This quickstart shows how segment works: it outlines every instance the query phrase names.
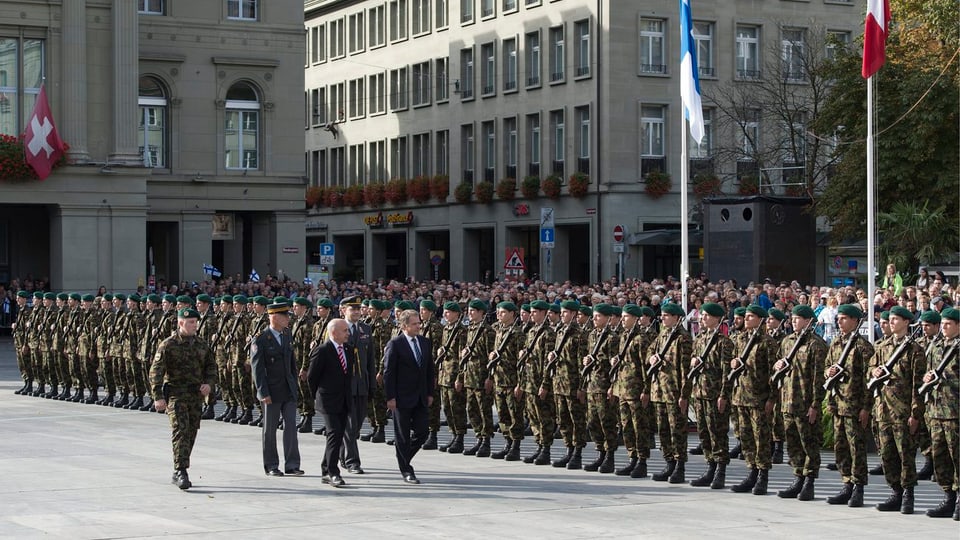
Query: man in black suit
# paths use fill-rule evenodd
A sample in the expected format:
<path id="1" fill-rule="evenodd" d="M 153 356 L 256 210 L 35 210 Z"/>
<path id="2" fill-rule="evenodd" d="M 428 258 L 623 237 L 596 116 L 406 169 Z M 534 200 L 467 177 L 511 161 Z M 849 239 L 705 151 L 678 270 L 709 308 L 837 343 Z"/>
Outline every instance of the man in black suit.
<path id="1" fill-rule="evenodd" d="M 352 398 L 344 435 L 344 442 L 340 456 L 342 463 L 350 474 L 364 474 L 362 467 L 357 443 L 367 410 L 368 397 L 374 391 L 376 366 L 374 356 L 371 326 L 361 322 L 361 299 L 357 296 L 342 299 L 340 309 L 349 326 L 349 336 L 346 347 L 353 353 L 353 357 L 356 361 L 351 371 L 351 390 Z"/>
<path id="2" fill-rule="evenodd" d="M 324 416 L 326 444 L 322 466 L 322 482 L 338 488 L 346 484 L 340 475 L 338 462 L 352 400 L 351 391 L 351 374 L 355 361 L 352 351 L 346 346 L 349 336 L 349 325 L 344 319 L 333 319 L 326 326 L 327 340 L 314 346 L 309 355 L 310 360 L 307 378 L 312 394 L 318 397 L 321 412 Z"/>
<path id="3" fill-rule="evenodd" d="M 298 393 L 297 372 L 290 335 L 285 331 L 289 323 L 289 306 L 284 303 L 275 303 L 268 306 L 269 327 L 259 334 L 251 346 L 253 379 L 258 399 L 263 403 L 265 420 L 262 426 L 262 449 L 264 470 L 268 476 L 285 476 L 280 470 L 276 442 L 276 431 L 281 417 L 285 426 L 295 426 L 297 398 Z M 300 455 L 298 447 L 297 430 L 287 428 L 283 432 L 285 474 L 299 476 L 305 474 L 300 468 Z"/>
<path id="4" fill-rule="evenodd" d="M 398 317 L 401 333 L 389 341 L 385 349 L 383 375 L 387 407 L 393 412 L 395 440 L 395 449 L 399 467 L 405 482 L 412 484 L 420 484 L 411 465 L 411 461 L 428 437 L 428 409 L 434 399 L 434 369 L 430 341 L 420 335 L 421 320 L 416 310 L 403 310 Z"/>

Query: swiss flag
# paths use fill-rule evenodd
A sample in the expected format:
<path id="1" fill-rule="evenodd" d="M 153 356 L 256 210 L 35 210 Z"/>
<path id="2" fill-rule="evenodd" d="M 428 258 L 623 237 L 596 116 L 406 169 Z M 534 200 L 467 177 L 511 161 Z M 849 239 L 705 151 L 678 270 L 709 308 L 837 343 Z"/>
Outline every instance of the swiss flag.
<path id="1" fill-rule="evenodd" d="M 885 42 L 887 37 L 890 15 L 889 0 L 868 0 L 865 23 L 864 44 L 862 67 L 862 78 L 868 78 L 878 71 L 885 61 Z"/>
<path id="2" fill-rule="evenodd" d="M 38 176 L 42 180 L 49 176 L 53 167 L 60 159 L 64 153 L 65 146 L 56 129 L 46 95 L 44 86 L 41 86 L 33 111 L 29 119 L 24 135 L 24 148 L 26 161 L 34 170 Z"/>

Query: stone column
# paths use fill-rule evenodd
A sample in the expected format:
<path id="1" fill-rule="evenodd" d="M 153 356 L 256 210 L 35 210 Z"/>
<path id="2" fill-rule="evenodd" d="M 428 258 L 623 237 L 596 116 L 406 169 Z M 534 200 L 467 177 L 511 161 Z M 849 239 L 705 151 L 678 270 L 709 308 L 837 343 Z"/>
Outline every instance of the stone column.
<path id="1" fill-rule="evenodd" d="M 135 166 L 143 165 L 143 159 L 138 150 L 139 144 L 137 138 L 137 116 L 139 112 L 138 99 L 139 88 L 138 49 L 139 38 L 138 15 L 136 3 L 128 0 L 113 0 L 112 18 L 113 50 L 113 112 L 112 116 L 113 148 L 108 160 L 113 163 Z"/>
<path id="2" fill-rule="evenodd" d="M 82 164 L 90 160 L 87 145 L 87 105 L 87 71 L 86 2 L 82 1 L 62 2 L 62 80 L 60 97 L 64 113 L 60 122 L 59 131 L 62 137 L 70 146 L 67 157 L 73 162 Z"/>
<path id="3" fill-rule="evenodd" d="M 213 210 L 186 210 L 182 212 L 181 231 L 181 266 L 180 271 L 181 279 L 189 282 L 194 281 L 200 282 L 209 277 L 203 273 L 203 265 L 212 263 L 212 250 Z"/>

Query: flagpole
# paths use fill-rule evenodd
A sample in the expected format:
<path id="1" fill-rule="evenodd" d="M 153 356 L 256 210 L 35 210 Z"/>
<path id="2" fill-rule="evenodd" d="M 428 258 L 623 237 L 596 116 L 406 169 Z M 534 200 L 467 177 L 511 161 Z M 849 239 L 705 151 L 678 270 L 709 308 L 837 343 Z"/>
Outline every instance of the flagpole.
<path id="1" fill-rule="evenodd" d="M 868 312 L 867 317 L 869 330 L 869 339 L 871 344 L 875 342 L 874 323 L 874 311 L 876 280 L 875 237 L 875 206 L 874 195 L 875 191 L 874 148 L 874 138 L 873 115 L 874 110 L 873 87 L 873 75 L 866 79 L 867 87 L 867 140 L 866 144 L 867 198 L 867 281 Z"/>
<path id="2" fill-rule="evenodd" d="M 681 219 L 681 262 L 680 273 L 681 281 L 682 307 L 684 311 L 684 321 L 685 323 L 688 307 L 688 283 L 689 265 L 688 210 L 688 181 L 689 165 L 687 143 L 686 120 L 682 113 L 680 117 L 681 125 L 681 165 L 680 169 L 681 175 L 680 191 L 681 195 L 680 207 Z"/>

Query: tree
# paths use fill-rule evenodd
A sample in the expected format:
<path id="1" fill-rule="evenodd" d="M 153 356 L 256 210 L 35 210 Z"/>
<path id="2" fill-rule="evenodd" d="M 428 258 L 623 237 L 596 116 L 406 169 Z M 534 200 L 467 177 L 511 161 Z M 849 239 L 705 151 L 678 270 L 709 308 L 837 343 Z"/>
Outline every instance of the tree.
<path id="1" fill-rule="evenodd" d="M 883 240 L 879 247 L 881 260 L 892 262 L 899 268 L 915 268 L 919 265 L 927 265 L 938 262 L 955 253 L 960 239 L 956 220 L 948 216 L 944 204 L 931 210 L 929 201 L 896 201 L 889 212 L 882 212 L 877 215 L 878 225 L 883 232 Z"/>

